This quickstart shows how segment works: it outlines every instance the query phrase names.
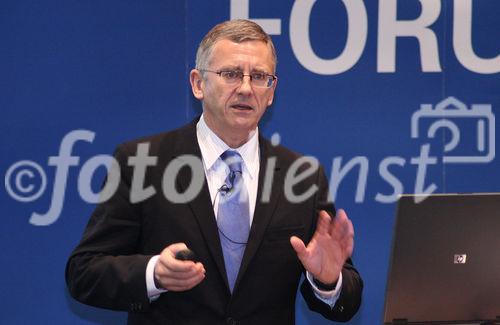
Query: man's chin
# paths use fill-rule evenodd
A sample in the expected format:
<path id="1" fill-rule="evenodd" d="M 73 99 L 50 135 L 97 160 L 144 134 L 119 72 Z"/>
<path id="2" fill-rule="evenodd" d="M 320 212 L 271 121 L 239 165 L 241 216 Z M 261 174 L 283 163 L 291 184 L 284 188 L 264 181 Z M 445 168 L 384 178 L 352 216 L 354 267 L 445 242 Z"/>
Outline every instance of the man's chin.
<path id="1" fill-rule="evenodd" d="M 235 118 L 230 125 L 233 130 L 239 132 L 250 132 L 254 130 L 257 126 L 257 124 L 254 119 L 244 118 Z"/>

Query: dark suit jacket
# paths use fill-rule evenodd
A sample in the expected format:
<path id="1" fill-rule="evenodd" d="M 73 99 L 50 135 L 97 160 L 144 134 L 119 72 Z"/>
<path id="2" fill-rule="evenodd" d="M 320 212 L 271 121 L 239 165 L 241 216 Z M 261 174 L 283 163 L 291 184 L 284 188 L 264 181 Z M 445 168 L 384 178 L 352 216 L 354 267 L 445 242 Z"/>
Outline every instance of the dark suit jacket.
<path id="1" fill-rule="evenodd" d="M 333 204 L 327 204 L 327 182 L 321 167 L 293 187 L 294 193 L 301 194 L 313 186 L 319 187 L 317 192 L 301 203 L 291 203 L 284 196 L 284 179 L 291 164 L 300 156 L 280 146 L 272 146 L 266 139 L 260 138 L 261 159 L 257 201 L 248 242 L 233 294 L 229 291 L 216 222 L 206 180 L 201 191 L 194 200 L 183 204 L 170 202 L 162 192 L 162 175 L 171 161 L 187 154 L 202 158 L 196 138 L 195 121 L 185 127 L 166 133 L 123 144 L 116 149 L 115 156 L 121 168 L 121 177 L 118 189 L 111 199 L 97 206 L 88 224 L 82 239 L 69 258 L 66 269 L 66 280 L 71 295 L 83 303 L 104 308 L 129 311 L 129 324 L 293 324 L 295 317 L 295 297 L 301 275 L 304 271 L 289 241 L 290 236 L 297 235 L 307 243 L 314 232 L 318 209 L 326 209 L 333 213 Z M 206 279 L 189 291 L 163 293 L 155 302 L 149 302 L 146 290 L 145 271 L 148 260 L 169 245 L 181 241 L 194 251 L 206 269 Z M 348 321 L 359 308 L 363 282 L 349 260 L 342 269 L 343 283 L 341 296 L 333 309 L 316 298 L 307 280 L 302 283 L 301 291 L 310 309 L 319 312 L 329 320 Z M 156 166 L 147 168 L 144 187 L 153 186 L 157 193 L 145 201 L 134 203 L 129 201 L 133 168 L 127 165 L 128 157 L 135 156 L 137 143 L 150 143 L 149 155 L 159 157 Z M 175 179 L 176 189 L 182 193 L 190 186 L 191 168 L 182 168 Z M 274 174 L 268 203 L 262 201 L 264 173 Z"/>

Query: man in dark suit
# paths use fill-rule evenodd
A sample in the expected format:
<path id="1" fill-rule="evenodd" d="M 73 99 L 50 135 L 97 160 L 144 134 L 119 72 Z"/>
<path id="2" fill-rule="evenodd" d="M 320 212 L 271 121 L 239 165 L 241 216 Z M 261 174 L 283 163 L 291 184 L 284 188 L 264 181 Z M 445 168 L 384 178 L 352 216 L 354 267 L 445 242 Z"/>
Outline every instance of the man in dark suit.
<path id="1" fill-rule="evenodd" d="M 327 182 L 323 170 L 315 160 L 302 157 L 261 137 L 258 131 L 258 123 L 267 108 L 272 102 L 277 82 L 275 49 L 269 36 L 255 23 L 245 20 L 235 20 L 216 25 L 203 39 L 198 49 L 195 68 L 189 75 L 194 96 L 202 102 L 203 115 L 188 125 L 173 131 L 122 144 L 115 152 L 120 177 L 117 190 L 109 200 L 98 205 L 91 218 L 81 241 L 72 254 L 67 264 L 66 279 L 70 293 L 81 302 L 99 307 L 129 311 L 129 324 L 293 324 L 296 292 L 301 274 L 307 275 L 300 288 L 309 308 L 332 320 L 347 321 L 357 312 L 361 301 L 362 281 L 350 259 L 353 248 L 353 226 L 343 210 L 336 211 L 328 198 Z M 182 260 L 175 256 L 189 248 L 196 255 L 192 260 Z M 107 183 L 114 182 L 111 172 Z M 228 155 L 237 160 L 225 159 Z M 239 199 L 230 203 L 231 197 Z"/>

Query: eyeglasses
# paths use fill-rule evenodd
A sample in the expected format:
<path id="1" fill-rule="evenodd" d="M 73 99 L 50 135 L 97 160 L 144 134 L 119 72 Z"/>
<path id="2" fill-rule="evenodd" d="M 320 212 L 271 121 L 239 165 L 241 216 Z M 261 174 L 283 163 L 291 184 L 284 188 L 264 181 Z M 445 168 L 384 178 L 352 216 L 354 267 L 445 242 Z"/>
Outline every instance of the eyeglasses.
<path id="1" fill-rule="evenodd" d="M 242 82 L 244 77 L 247 76 L 250 78 L 251 85 L 258 88 L 271 88 L 277 78 L 275 75 L 271 75 L 263 72 L 253 72 L 249 74 L 245 74 L 241 71 L 237 70 L 227 70 L 215 71 L 204 69 L 198 69 L 199 71 L 206 72 L 214 73 L 219 75 L 223 79 L 226 84 L 231 85 L 240 85 Z"/>

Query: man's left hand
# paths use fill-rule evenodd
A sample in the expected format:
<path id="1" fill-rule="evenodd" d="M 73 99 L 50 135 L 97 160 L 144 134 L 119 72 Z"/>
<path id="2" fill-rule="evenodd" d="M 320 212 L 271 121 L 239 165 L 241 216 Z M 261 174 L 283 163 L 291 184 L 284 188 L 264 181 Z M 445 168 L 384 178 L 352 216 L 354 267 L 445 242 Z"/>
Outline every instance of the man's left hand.
<path id="1" fill-rule="evenodd" d="M 332 219 L 326 211 L 322 210 L 319 213 L 316 230 L 312 238 L 307 247 L 301 239 L 295 236 L 290 237 L 290 242 L 296 252 L 299 259 L 307 271 L 316 279 L 325 284 L 332 284 L 337 281 L 345 261 L 352 255 L 354 243 L 354 231 L 352 223 L 348 218 L 344 210 L 339 209 L 336 216 Z"/>

